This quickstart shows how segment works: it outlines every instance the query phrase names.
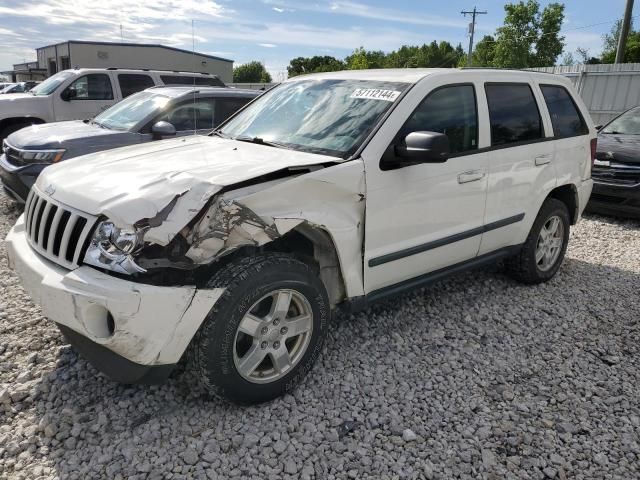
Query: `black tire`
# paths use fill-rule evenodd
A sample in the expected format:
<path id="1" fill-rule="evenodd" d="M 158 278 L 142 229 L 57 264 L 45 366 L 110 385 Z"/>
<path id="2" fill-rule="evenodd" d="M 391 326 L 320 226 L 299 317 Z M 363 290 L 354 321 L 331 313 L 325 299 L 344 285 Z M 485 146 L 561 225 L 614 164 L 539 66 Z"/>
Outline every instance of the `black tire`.
<path id="1" fill-rule="evenodd" d="M 34 123 L 28 122 L 18 122 L 9 125 L 0 130 L 0 142 L 6 138 L 13 133 L 21 129 L 32 125 Z"/>
<path id="2" fill-rule="evenodd" d="M 547 198 L 542 206 L 527 238 L 520 252 L 516 255 L 508 259 L 505 263 L 507 273 L 515 279 L 526 284 L 536 284 L 548 281 L 556 274 L 561 265 L 565 255 L 569 239 L 570 219 L 567 206 L 562 202 L 553 198 Z M 559 217 L 562 223 L 563 229 L 563 239 L 560 253 L 551 267 L 546 270 L 541 270 L 538 265 L 535 256 L 538 239 L 541 231 L 546 222 L 554 216 Z"/>
<path id="3" fill-rule="evenodd" d="M 227 288 L 205 320 L 192 342 L 190 356 L 191 367 L 210 394 L 238 404 L 253 404 L 268 401 L 291 391 L 312 368 L 322 348 L 330 320 L 330 305 L 324 285 L 310 266 L 288 255 L 279 253 L 269 253 L 243 259 L 229 264 L 216 273 L 207 286 L 211 288 L 222 287 Z M 234 353 L 236 346 L 236 335 L 240 322 L 252 306 L 267 294 L 278 289 L 292 290 L 304 296 L 312 312 L 312 328 L 306 350 L 300 353 L 301 357 L 283 376 L 268 383 L 253 383 L 242 376 L 236 367 L 234 360 Z"/>

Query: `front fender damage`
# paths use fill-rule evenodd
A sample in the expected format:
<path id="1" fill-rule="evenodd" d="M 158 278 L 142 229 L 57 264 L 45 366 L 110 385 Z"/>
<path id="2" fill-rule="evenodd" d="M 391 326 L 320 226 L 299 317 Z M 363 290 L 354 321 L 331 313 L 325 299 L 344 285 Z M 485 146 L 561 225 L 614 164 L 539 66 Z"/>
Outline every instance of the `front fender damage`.
<path id="1" fill-rule="evenodd" d="M 362 294 L 362 249 L 364 233 L 365 190 L 363 162 L 359 159 L 303 173 L 296 171 L 285 177 L 234 189 L 230 187 L 212 197 L 209 189 L 194 197 L 188 192 L 174 200 L 174 210 L 163 209 L 158 222 L 152 222 L 150 232 L 154 231 L 153 242 L 170 250 L 175 247 L 176 254 L 144 259 L 146 267 L 192 269 L 211 264 L 220 258 L 246 246 L 260 247 L 276 241 L 294 230 L 316 245 L 316 256 L 321 251 L 326 263 L 318 262 L 321 267 L 327 266 L 338 271 L 348 296 Z M 166 235 L 158 232 L 179 232 L 171 243 Z M 327 260 L 327 242 L 331 247 L 334 260 Z M 190 221 L 184 226 L 185 212 L 191 212 Z M 321 245 L 317 244 L 321 237 L 328 239 Z M 168 221 L 174 228 L 165 227 Z M 202 198 L 209 200 L 203 205 Z M 194 217 L 196 208 L 200 212 Z"/>

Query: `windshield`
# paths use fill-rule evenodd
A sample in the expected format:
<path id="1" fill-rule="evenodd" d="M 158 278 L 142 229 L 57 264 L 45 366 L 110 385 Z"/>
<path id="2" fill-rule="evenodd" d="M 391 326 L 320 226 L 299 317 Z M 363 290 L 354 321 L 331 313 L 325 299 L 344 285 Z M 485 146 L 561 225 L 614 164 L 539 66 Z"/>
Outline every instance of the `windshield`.
<path id="1" fill-rule="evenodd" d="M 640 107 L 636 107 L 624 113 L 607 125 L 601 130 L 601 133 L 610 134 L 621 134 L 640 135 Z"/>
<path id="2" fill-rule="evenodd" d="M 68 78 L 74 75 L 74 72 L 70 71 L 62 71 L 50 77 L 32 89 L 31 92 L 35 95 L 48 95 L 54 92 L 60 84 L 64 82 Z"/>
<path id="3" fill-rule="evenodd" d="M 170 101 L 170 97 L 147 91 L 142 91 L 130 96 L 124 100 L 116 104 L 95 117 L 94 122 L 106 128 L 118 130 L 128 130 L 155 112 L 160 112 L 166 105 Z"/>
<path id="4" fill-rule="evenodd" d="M 319 153 L 345 158 L 355 151 L 383 114 L 388 110 L 409 84 L 394 82 L 350 80 L 310 80 L 285 83 L 267 92 L 223 126 L 219 131 L 225 136 L 237 139 L 276 144 L 286 148 Z"/>

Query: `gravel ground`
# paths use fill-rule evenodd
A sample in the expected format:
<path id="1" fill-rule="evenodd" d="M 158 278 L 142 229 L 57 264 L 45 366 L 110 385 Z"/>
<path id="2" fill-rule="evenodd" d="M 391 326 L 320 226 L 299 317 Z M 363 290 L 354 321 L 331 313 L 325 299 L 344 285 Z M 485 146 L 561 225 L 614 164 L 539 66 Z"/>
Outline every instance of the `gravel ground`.
<path id="1" fill-rule="evenodd" d="M 24 292 L 16 276 L 9 271 L 0 242 L 0 479 L 158 478 L 357 479 L 545 478 L 576 479 L 638 478 L 640 474 L 640 386 L 638 370 L 640 302 L 640 223 L 617 221 L 602 217 L 589 217 L 573 230 L 568 256 L 558 276 L 548 284 L 532 287 L 516 284 L 495 268 L 463 274 L 436 286 L 383 303 L 352 317 L 337 315 L 320 362 L 296 393 L 262 406 L 241 408 L 208 399 L 185 374 L 157 387 L 117 385 L 100 375 L 71 349 Z M 0 195 L 0 238 L 4 237 L 19 211 Z"/>

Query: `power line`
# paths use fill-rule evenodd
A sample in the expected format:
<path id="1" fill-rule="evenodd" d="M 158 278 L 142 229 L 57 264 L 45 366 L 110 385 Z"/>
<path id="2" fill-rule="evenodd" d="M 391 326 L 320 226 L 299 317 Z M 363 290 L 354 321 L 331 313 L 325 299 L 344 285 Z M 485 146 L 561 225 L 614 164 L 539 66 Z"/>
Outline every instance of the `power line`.
<path id="1" fill-rule="evenodd" d="M 548 35 L 553 35 L 578 30 L 589 28 L 596 26 L 607 24 L 611 24 L 620 20 L 619 19 L 612 20 L 596 23 L 573 28 L 548 32 L 541 34 L 540 37 Z M 522 36 L 516 38 L 517 40 L 533 38 L 539 38 L 532 36 Z M 484 43 L 496 43 L 498 40 L 485 40 Z M 640 15 L 637 15 L 630 18 L 633 19 L 640 17 Z"/>

